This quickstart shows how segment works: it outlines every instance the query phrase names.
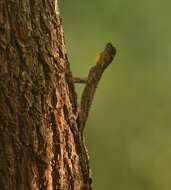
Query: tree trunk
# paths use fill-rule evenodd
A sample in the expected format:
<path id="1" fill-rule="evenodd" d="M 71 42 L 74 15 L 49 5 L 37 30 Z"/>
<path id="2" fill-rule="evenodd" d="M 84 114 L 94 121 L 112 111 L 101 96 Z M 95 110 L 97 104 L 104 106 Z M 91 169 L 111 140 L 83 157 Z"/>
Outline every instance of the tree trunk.
<path id="1" fill-rule="evenodd" d="M 83 133 L 97 85 L 104 71 L 112 61 L 117 50 L 109 43 L 107 44 L 104 51 L 100 53 L 96 65 L 90 69 L 88 77 L 83 79 L 78 78 L 73 78 L 70 69 L 65 48 L 63 31 L 59 14 L 59 9 L 57 0 L 1 0 L 0 3 L 0 189 L 5 190 L 90 190 L 92 181 L 90 176 L 88 155 L 84 144 Z M 74 82 L 86 83 L 83 91 L 80 106 L 77 105 L 77 98 L 74 86 Z"/>
<path id="2" fill-rule="evenodd" d="M 64 41 L 64 37 L 59 14 L 58 4 L 57 0 L 1 0 L 0 3 L 0 189 L 5 190 L 68 190 L 87 190 L 91 189 L 91 180 L 88 159 L 82 136 L 78 129 L 78 125 L 76 121 L 77 109 L 77 99 L 66 53 Z"/>

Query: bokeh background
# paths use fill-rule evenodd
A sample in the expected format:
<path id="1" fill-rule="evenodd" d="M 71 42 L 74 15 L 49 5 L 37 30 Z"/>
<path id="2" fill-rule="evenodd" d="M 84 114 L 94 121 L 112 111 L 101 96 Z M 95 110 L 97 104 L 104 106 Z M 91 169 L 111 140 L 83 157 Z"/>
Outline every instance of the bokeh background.
<path id="1" fill-rule="evenodd" d="M 87 125 L 86 134 L 86 143 L 88 146 L 90 157 L 93 179 L 94 190 L 171 190 L 171 52 L 171 26 L 170 22 L 171 14 L 171 4 L 170 0 L 106 0 L 85 0 L 76 0 L 72 1 L 62 0 L 60 6 L 69 58 L 72 70 L 75 76 L 87 76 L 88 70 L 95 62 L 95 55 L 102 50 L 107 42 L 111 42 L 117 49 L 118 53 L 116 59 L 112 64 L 105 72 L 96 93 Z M 82 90 L 82 85 L 77 85 L 77 89 L 79 96 Z"/>

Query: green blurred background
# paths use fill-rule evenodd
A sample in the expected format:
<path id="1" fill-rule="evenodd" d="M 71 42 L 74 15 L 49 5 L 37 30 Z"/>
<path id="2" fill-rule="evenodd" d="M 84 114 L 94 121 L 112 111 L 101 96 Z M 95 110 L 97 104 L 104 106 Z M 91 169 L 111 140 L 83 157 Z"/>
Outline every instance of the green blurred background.
<path id="1" fill-rule="evenodd" d="M 95 55 L 102 50 L 107 42 L 111 42 L 117 48 L 118 52 L 116 59 L 110 67 L 106 70 L 97 90 L 86 129 L 86 142 L 88 146 L 90 157 L 93 179 L 94 190 L 171 190 L 171 184 L 171 111 L 170 107 L 171 101 L 171 39 L 171 26 L 170 22 L 171 16 L 171 1 L 167 0 L 146 0 L 142 1 L 134 0 L 91 0 L 82 1 L 78 0 L 72 1 L 63 0 L 61 3 L 61 12 L 69 58 L 72 70 L 75 76 L 87 76 L 88 70 L 95 62 Z M 82 90 L 81 85 L 77 85 L 78 95 Z"/>

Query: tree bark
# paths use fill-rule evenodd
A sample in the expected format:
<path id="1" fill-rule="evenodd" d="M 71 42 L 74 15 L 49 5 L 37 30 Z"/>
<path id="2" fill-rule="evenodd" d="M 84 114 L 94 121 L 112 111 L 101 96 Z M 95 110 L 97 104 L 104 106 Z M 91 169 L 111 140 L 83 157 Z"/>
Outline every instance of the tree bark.
<path id="1" fill-rule="evenodd" d="M 88 154 L 84 144 L 83 133 L 96 88 L 103 73 L 107 66 L 111 63 L 116 52 L 115 48 L 109 43 L 106 46 L 104 51 L 100 53 L 100 58 L 97 64 L 91 68 L 88 77 L 83 79 L 72 77 L 66 51 L 64 40 L 64 35 L 62 27 L 58 4 L 58 0 L 1 0 L 0 3 L 0 189 L 7 190 L 90 190 L 92 181 L 90 173 Z M 85 83 L 80 106 L 77 105 L 77 96 L 74 87 L 74 81 L 77 82 Z"/>
<path id="2" fill-rule="evenodd" d="M 0 0 L 0 189 L 7 190 L 61 190 L 66 190 L 70 189 L 75 190 L 87 190 L 91 189 L 91 179 L 87 154 L 83 140 L 80 134 L 76 123 L 77 99 L 65 48 L 64 37 L 59 13 L 58 2 L 55 0 Z"/>

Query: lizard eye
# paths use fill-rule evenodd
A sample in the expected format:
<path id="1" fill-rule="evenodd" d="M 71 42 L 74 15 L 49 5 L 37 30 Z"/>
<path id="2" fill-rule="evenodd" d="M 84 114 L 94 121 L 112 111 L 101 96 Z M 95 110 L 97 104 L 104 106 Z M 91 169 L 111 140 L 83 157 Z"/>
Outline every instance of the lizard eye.
<path id="1" fill-rule="evenodd" d="M 107 51 L 114 55 L 115 53 L 116 55 L 116 50 L 114 46 L 113 48 L 113 45 L 111 43 L 107 43 L 106 48 Z"/>

